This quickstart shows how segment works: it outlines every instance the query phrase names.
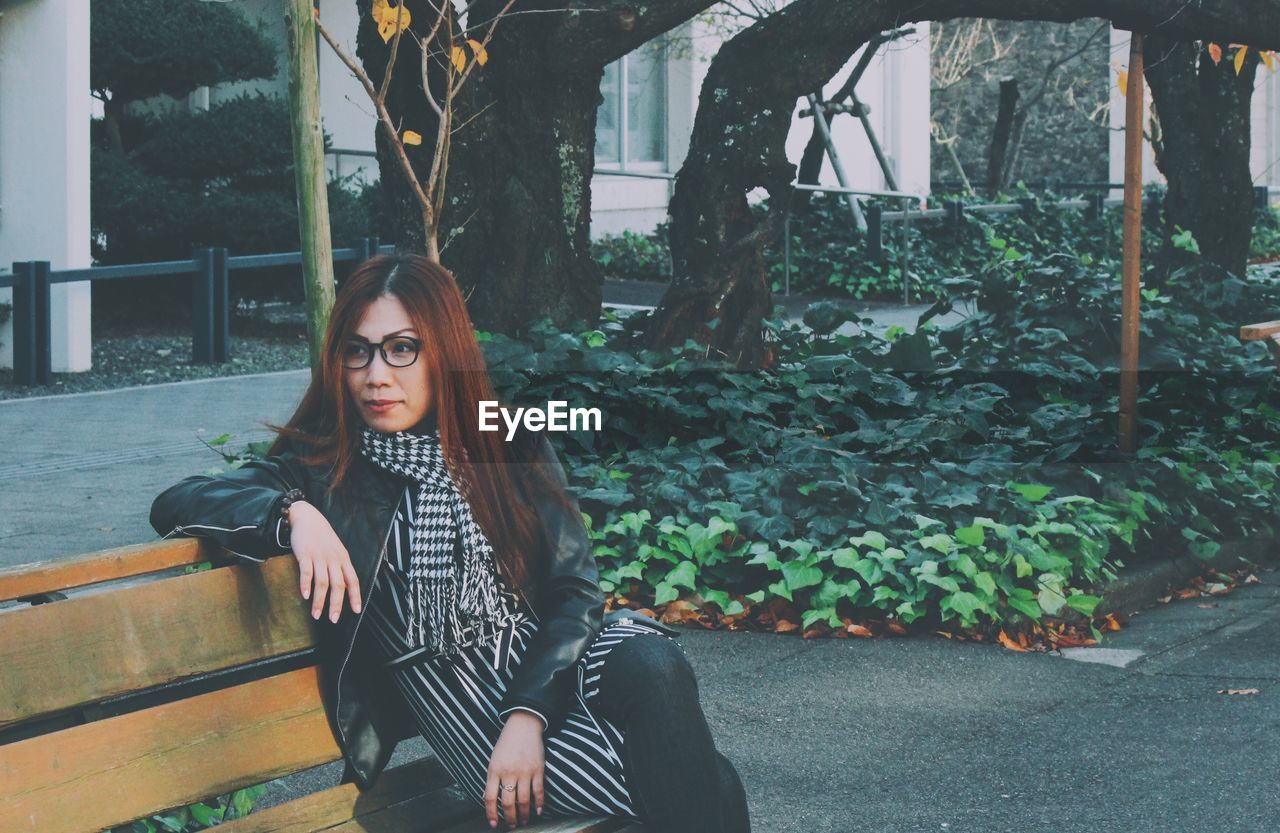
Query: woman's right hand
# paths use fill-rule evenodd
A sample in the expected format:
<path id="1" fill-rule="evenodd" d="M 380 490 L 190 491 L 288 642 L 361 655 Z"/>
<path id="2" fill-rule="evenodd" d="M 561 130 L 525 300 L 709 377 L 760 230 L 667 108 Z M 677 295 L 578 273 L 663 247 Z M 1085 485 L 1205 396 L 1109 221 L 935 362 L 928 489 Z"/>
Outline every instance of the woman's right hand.
<path id="1" fill-rule="evenodd" d="M 304 501 L 297 501 L 289 506 L 290 545 L 299 565 L 302 598 L 312 600 L 312 619 L 318 619 L 324 609 L 327 594 L 330 621 L 336 623 L 342 610 L 344 597 L 349 597 L 352 611 L 357 614 L 361 611 L 361 598 L 358 578 L 347 550 L 326 518 L 316 507 Z"/>

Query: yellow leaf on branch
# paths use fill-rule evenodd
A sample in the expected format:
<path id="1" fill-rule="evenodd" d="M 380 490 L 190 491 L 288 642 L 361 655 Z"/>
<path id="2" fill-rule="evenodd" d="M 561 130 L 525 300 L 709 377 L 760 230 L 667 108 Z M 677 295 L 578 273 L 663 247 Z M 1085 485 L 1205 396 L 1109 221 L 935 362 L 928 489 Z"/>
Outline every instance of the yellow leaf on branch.
<path id="1" fill-rule="evenodd" d="M 1270 71 L 1275 72 L 1275 62 L 1274 64 L 1275 54 L 1273 51 L 1268 50 L 1268 51 L 1259 52 L 1259 56 Z"/>
<path id="2" fill-rule="evenodd" d="M 1237 52 L 1234 59 L 1234 68 L 1237 75 L 1240 73 L 1249 47 L 1242 45 Z"/>
<path id="3" fill-rule="evenodd" d="M 466 52 L 462 47 L 454 45 L 451 50 L 451 61 L 454 67 L 457 72 L 462 72 L 465 68 L 467 61 Z"/>
<path id="4" fill-rule="evenodd" d="M 1219 64 L 1223 55 L 1223 51 L 1221 45 L 1214 43 L 1209 43 L 1207 47 L 1208 52 L 1215 65 Z"/>
<path id="5" fill-rule="evenodd" d="M 1120 70 L 1118 74 L 1117 83 L 1119 91 L 1122 97 L 1126 96 L 1127 92 L 1128 70 Z"/>
<path id="6" fill-rule="evenodd" d="M 390 6 L 386 0 L 373 0 L 371 14 L 378 28 L 379 34 L 385 43 L 389 42 L 396 33 L 409 27 L 411 20 L 410 11 L 402 4 L 395 6 Z"/>
<path id="7" fill-rule="evenodd" d="M 402 140 L 405 145 L 422 145 L 422 135 L 412 130 L 406 130 L 403 135 Z"/>
<path id="8" fill-rule="evenodd" d="M 487 62 L 488 58 L 487 51 L 482 43 L 473 39 L 468 39 L 467 43 L 471 48 L 478 64 L 484 66 Z"/>

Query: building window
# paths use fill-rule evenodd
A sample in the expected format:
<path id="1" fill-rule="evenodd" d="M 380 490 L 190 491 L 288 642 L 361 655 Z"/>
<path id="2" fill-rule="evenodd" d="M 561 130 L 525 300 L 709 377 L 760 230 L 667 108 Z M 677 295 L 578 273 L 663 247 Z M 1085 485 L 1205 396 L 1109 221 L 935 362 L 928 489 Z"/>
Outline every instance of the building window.
<path id="1" fill-rule="evenodd" d="M 606 67 L 601 84 L 602 101 L 597 114 L 595 157 L 598 166 L 626 169 L 663 169 L 666 163 L 667 105 L 667 49 L 665 41 L 660 38 L 648 43 Z"/>

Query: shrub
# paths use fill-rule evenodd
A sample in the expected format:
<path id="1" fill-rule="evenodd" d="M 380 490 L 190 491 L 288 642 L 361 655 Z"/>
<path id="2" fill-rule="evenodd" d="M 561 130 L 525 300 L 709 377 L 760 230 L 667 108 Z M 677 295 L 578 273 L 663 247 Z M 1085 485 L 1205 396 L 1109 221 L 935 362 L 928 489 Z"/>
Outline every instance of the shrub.
<path id="1" fill-rule="evenodd" d="M 188 258 L 193 247 L 223 246 L 233 255 L 298 250 L 299 236 L 288 107 L 281 99 L 258 94 L 240 96 L 198 113 L 130 119 L 126 131 L 134 150 L 123 156 L 108 149 L 99 124 L 92 159 L 92 213 L 95 259 L 100 263 L 135 263 Z M 94 284 L 94 299 L 147 317 L 170 316 L 189 307 L 190 288 L 184 280 L 160 278 Z M 331 235 L 341 245 L 369 232 L 368 202 L 349 179 L 329 182 Z M 302 298 L 301 281 L 283 280 L 279 270 L 233 271 L 231 290 L 234 298 Z M 135 306 L 137 298 L 149 299 L 142 309 Z"/>
<path id="2" fill-rule="evenodd" d="M 627 230 L 620 235 L 607 235 L 592 242 L 592 254 L 606 276 L 619 279 L 642 280 L 669 280 L 671 276 L 671 264 L 667 236 L 669 224 L 664 221 L 652 234 L 646 235 Z"/>

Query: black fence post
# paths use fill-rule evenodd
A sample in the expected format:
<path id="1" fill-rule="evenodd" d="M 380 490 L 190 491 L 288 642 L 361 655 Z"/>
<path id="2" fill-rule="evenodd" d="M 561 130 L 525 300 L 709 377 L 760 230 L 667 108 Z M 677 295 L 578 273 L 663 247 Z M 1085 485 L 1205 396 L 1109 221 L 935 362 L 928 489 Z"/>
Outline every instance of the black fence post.
<path id="1" fill-rule="evenodd" d="M 212 361 L 216 363 L 227 362 L 230 357 L 230 341 L 229 328 L 230 310 L 229 277 L 227 258 L 227 248 L 210 248 L 213 287 L 212 330 Z"/>
<path id="2" fill-rule="evenodd" d="M 1086 219 L 1090 221 L 1098 221 L 1103 217 L 1105 208 L 1105 201 L 1106 197 L 1105 192 L 1094 192 L 1087 195 Z"/>
<path id="3" fill-rule="evenodd" d="M 378 236 L 366 236 L 360 238 L 357 247 L 359 251 L 359 263 L 369 259 L 377 255 L 380 242 Z"/>
<path id="4" fill-rule="evenodd" d="M 964 205 L 962 201 L 958 200 L 948 200 L 944 202 L 945 218 L 945 224 L 953 229 L 958 227 L 962 224 L 964 216 Z"/>
<path id="5" fill-rule="evenodd" d="M 1269 207 L 1269 186 L 1255 186 L 1253 190 L 1254 194 L 1254 203 L 1256 208 L 1265 209 Z"/>
<path id="6" fill-rule="evenodd" d="M 51 297 L 50 262 L 46 261 L 14 262 L 13 269 L 15 280 L 12 299 L 14 380 L 16 384 L 25 386 L 46 385 L 51 382 Z"/>
<path id="7" fill-rule="evenodd" d="M 214 360 L 215 322 L 215 263 L 214 250 L 207 248 L 194 249 L 192 258 L 195 264 L 192 285 L 192 362 L 198 364 L 211 364 Z"/>
<path id="8" fill-rule="evenodd" d="M 51 354 L 52 339 L 51 316 L 51 263 L 47 261 L 36 261 L 32 263 L 32 274 L 36 307 L 36 385 L 47 385 L 52 383 Z"/>
<path id="9" fill-rule="evenodd" d="M 883 255 L 882 222 L 883 206 L 873 204 L 866 207 L 867 237 L 867 254 L 869 258 L 878 261 L 882 259 Z"/>
<path id="10" fill-rule="evenodd" d="M 1021 212 L 1026 218 L 1034 213 L 1037 207 L 1037 201 L 1035 197 L 1019 197 L 1016 201 L 1021 207 Z"/>
<path id="11" fill-rule="evenodd" d="M 14 279 L 12 296 L 13 338 L 13 359 L 15 384 L 29 386 L 36 384 L 36 331 L 36 317 L 35 284 L 32 276 L 33 264 L 29 262 L 15 262 L 12 268 Z"/>

